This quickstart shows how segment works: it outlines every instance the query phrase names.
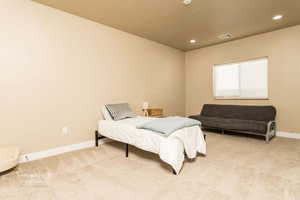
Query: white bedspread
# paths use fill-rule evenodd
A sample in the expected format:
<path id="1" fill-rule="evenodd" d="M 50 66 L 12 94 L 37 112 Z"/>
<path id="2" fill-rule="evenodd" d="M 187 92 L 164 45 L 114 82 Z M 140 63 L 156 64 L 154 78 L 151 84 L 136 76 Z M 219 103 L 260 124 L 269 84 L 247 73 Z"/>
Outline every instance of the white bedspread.
<path id="1" fill-rule="evenodd" d="M 135 118 L 130 118 L 118 121 L 104 120 L 99 121 L 99 126 L 98 130 L 101 135 L 105 136 L 114 140 L 133 145 L 141 149 L 155 153 L 160 155 L 160 159 L 172 166 L 178 175 L 183 165 L 184 159 L 184 150 L 190 159 L 195 158 L 198 152 L 202 154 L 206 154 L 206 144 L 203 133 L 199 126 L 188 127 L 176 131 L 168 137 L 164 137 L 158 134 L 148 130 L 140 129 L 136 129 L 136 126 L 152 120 L 156 118 L 137 117 Z"/>

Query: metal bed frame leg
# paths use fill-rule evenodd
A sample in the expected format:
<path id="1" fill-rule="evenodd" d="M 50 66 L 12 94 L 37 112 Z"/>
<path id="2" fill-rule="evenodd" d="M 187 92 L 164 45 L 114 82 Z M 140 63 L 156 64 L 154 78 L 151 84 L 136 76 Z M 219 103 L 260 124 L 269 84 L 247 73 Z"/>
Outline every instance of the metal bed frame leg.
<path id="1" fill-rule="evenodd" d="M 129 146 L 130 145 L 126 144 L 126 157 L 128 157 L 129 151 L 128 153 Z"/>
<path id="2" fill-rule="evenodd" d="M 95 132 L 95 146 L 98 147 L 99 145 L 99 141 L 100 139 L 104 139 L 105 137 L 106 136 L 101 136 L 98 131 L 97 129 Z"/>
<path id="3" fill-rule="evenodd" d="M 99 146 L 98 137 L 99 139 L 99 134 L 97 130 L 95 132 L 95 146 L 98 147 Z"/>
<path id="4" fill-rule="evenodd" d="M 98 147 L 99 145 L 99 139 L 102 139 L 106 137 L 100 135 L 97 129 L 95 132 L 95 146 Z M 127 158 L 129 155 L 129 146 L 130 145 L 126 144 L 126 151 L 125 154 Z"/>
<path id="5" fill-rule="evenodd" d="M 99 142 L 98 140 L 106 137 L 100 135 L 98 131 L 96 129 L 95 134 L 95 146 L 97 147 L 99 146 Z M 129 157 L 129 144 L 126 144 L 126 149 L 125 153 L 126 157 Z M 172 170 L 173 174 L 176 175 L 177 175 L 176 171 L 173 169 Z M 206 140 L 206 135 L 205 138 Z"/>

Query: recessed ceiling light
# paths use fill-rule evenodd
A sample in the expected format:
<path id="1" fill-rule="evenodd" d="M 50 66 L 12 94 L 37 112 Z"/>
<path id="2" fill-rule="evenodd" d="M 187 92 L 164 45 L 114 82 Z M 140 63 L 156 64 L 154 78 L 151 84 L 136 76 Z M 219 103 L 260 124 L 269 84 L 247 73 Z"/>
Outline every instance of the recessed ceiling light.
<path id="1" fill-rule="evenodd" d="M 196 41 L 195 39 L 191 39 L 193 40 L 189 40 L 191 41 L 189 42 L 193 44 L 197 42 Z"/>
<path id="2" fill-rule="evenodd" d="M 283 15 L 275 15 L 275 17 L 274 15 L 272 19 L 275 20 L 279 20 L 283 18 Z"/>
<path id="3" fill-rule="evenodd" d="M 192 3 L 192 0 L 182 0 L 183 4 L 188 5 Z"/>

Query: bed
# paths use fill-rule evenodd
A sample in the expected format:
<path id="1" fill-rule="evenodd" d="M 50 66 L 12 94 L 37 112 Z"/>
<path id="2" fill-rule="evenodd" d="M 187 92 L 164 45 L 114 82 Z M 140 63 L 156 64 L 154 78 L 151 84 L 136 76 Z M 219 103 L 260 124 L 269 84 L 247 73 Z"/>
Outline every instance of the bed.
<path id="1" fill-rule="evenodd" d="M 98 140 L 106 137 L 126 144 L 126 156 L 128 156 L 128 144 L 143 150 L 158 154 L 161 160 L 165 162 L 171 166 L 174 174 L 178 174 L 182 168 L 185 157 L 185 153 L 190 160 L 196 158 L 198 153 L 206 156 L 206 145 L 205 136 L 199 126 L 195 126 L 183 128 L 172 133 L 170 136 L 166 137 L 149 130 L 135 128 L 142 124 L 156 119 L 156 118 L 137 116 L 116 121 L 112 120 L 106 107 L 103 107 L 102 110 L 105 120 L 100 120 L 98 124 L 98 129 L 95 133 L 96 146 L 98 146 Z"/>

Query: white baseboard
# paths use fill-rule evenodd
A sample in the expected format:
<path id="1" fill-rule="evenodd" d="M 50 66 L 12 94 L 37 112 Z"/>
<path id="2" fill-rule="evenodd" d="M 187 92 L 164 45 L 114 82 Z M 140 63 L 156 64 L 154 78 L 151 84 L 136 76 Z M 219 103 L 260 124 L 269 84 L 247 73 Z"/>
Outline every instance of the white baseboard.
<path id="1" fill-rule="evenodd" d="M 298 133 L 292 133 L 279 131 L 275 134 L 279 137 L 282 137 L 296 139 L 300 139 L 300 134 Z"/>
<path id="2" fill-rule="evenodd" d="M 61 154 L 68 152 L 89 148 L 95 146 L 95 141 L 88 141 L 80 143 L 64 146 L 51 149 L 45 151 L 29 153 L 30 154 L 24 154 L 20 156 L 19 163 L 23 163 L 44 158 Z M 106 138 L 105 139 L 99 140 L 99 144 L 102 144 L 110 141 L 112 141 Z"/>

